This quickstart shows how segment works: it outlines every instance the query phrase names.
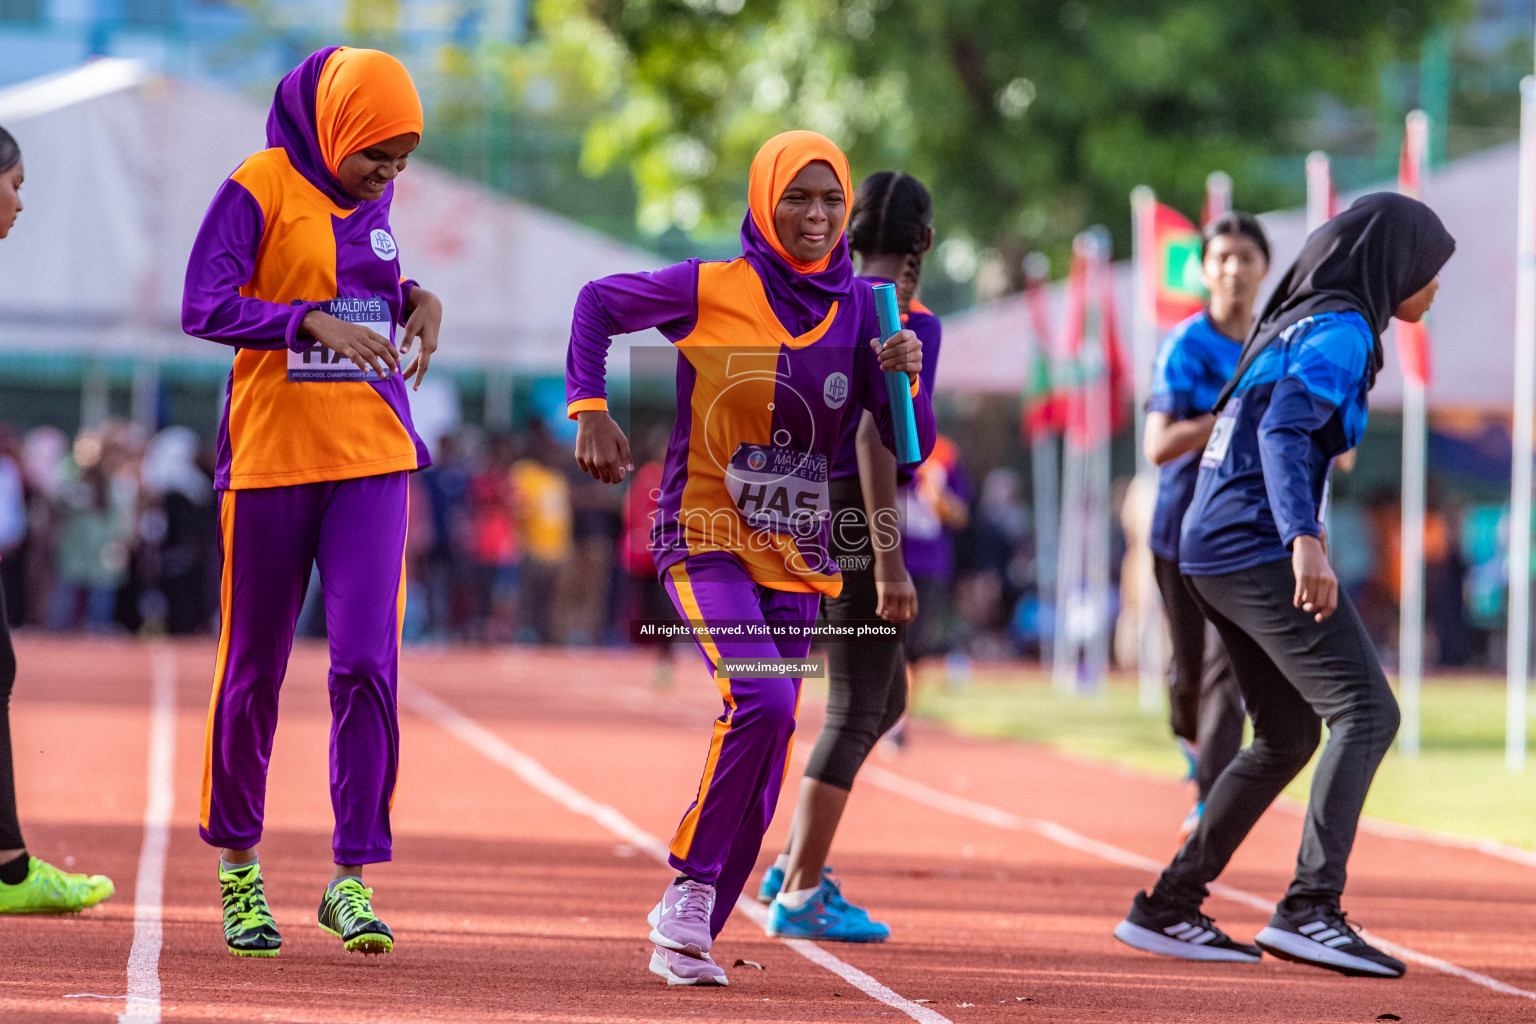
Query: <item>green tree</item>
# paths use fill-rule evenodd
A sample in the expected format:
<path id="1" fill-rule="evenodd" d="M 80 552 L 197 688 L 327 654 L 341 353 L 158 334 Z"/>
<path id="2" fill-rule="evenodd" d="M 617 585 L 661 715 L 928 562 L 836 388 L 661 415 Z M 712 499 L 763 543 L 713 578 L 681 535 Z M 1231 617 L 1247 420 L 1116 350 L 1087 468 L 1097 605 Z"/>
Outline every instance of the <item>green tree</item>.
<path id="1" fill-rule="evenodd" d="M 823 131 L 848 149 L 857 175 L 894 165 L 920 175 L 934 190 L 941 230 L 949 239 L 972 241 L 1012 278 L 1025 249 L 1041 247 L 1062 254 L 1072 234 L 1094 222 L 1108 224 L 1122 252 L 1129 233 L 1128 192 L 1142 182 L 1187 211 L 1198 210 L 1205 174 L 1219 168 L 1234 175 L 1243 206 L 1265 208 L 1299 198 L 1294 187 L 1265 181 L 1264 164 L 1277 152 L 1305 152 L 1297 131 L 1327 96 L 1348 107 L 1372 108 L 1384 64 L 1413 55 L 1427 31 L 1460 15 L 1463 0 L 1107 0 L 1025 3 L 1014 0 L 539 0 L 534 10 L 535 39 L 511 64 L 539 61 L 579 70 L 593 115 L 584 132 L 582 170 L 595 176 L 627 166 L 634 177 L 641 229 L 653 234 L 672 224 L 690 232 L 729 233 L 741 216 L 746 167 L 759 142 L 780 129 L 803 126 Z"/>

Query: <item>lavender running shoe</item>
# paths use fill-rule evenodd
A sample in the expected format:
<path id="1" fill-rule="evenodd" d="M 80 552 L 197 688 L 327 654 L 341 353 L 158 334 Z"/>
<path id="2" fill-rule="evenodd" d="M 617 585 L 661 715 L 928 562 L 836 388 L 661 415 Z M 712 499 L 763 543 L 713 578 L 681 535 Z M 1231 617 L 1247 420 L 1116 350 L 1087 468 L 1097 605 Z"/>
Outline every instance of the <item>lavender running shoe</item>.
<path id="1" fill-rule="evenodd" d="M 705 958 L 711 947 L 710 921 L 716 894 L 714 886 L 691 879 L 686 879 L 668 886 L 661 900 L 647 917 L 651 928 L 650 939 L 659 946 L 687 954 L 695 958 Z"/>
<path id="2" fill-rule="evenodd" d="M 658 945 L 653 950 L 649 968 L 652 973 L 666 979 L 669 985 L 699 985 L 728 986 L 726 972 L 707 956 L 696 958 L 681 952 Z"/>

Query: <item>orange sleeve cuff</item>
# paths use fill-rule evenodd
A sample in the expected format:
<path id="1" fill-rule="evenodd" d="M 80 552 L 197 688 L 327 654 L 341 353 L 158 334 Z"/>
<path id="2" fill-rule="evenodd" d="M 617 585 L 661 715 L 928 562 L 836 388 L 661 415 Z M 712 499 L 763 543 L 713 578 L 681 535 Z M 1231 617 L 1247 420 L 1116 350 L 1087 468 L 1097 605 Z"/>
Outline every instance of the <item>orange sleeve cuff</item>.
<path id="1" fill-rule="evenodd" d="M 608 404 L 606 398 L 589 398 L 575 401 L 568 404 L 567 413 L 569 419 L 576 419 L 580 412 L 595 410 L 608 410 Z"/>
<path id="2" fill-rule="evenodd" d="M 919 377 L 914 378 L 910 386 L 910 395 L 915 398 L 919 394 L 920 390 L 921 378 Z"/>

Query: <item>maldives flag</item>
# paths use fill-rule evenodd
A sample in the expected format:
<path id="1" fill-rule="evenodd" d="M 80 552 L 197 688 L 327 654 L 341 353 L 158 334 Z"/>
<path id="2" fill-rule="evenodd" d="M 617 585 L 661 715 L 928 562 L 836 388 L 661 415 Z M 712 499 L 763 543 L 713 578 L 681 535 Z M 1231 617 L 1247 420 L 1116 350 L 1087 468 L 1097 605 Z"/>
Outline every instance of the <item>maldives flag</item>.
<path id="1" fill-rule="evenodd" d="M 1065 435 L 1083 450 L 1105 441 L 1124 427 L 1130 402 L 1128 388 L 1129 377 L 1115 312 L 1112 279 L 1107 263 L 1088 259 L 1079 252 L 1074 252 L 1069 276 L 1062 347 L 1071 363 L 1065 414 Z M 1097 342 L 1097 359 L 1091 362 L 1084 358 L 1090 337 Z M 1103 420 L 1095 420 L 1096 402 L 1103 402 Z"/>
<path id="2" fill-rule="evenodd" d="M 1423 200 L 1423 181 L 1427 150 L 1428 118 L 1421 112 L 1416 111 L 1408 116 L 1400 157 L 1398 189 L 1400 193 L 1418 199 Z M 1395 327 L 1398 352 L 1405 378 L 1427 388 L 1431 370 L 1428 332 L 1425 322 L 1413 323 L 1398 321 Z"/>
<path id="3" fill-rule="evenodd" d="M 1065 422 L 1065 397 L 1059 394 L 1053 383 L 1052 349 L 1046 290 L 1047 282 L 1043 268 L 1029 266 L 1026 260 L 1025 286 L 1022 296 L 1026 314 L 1026 378 L 1023 395 L 1023 436 L 1030 440 L 1047 432 L 1059 431 Z"/>
<path id="4" fill-rule="evenodd" d="M 1151 275 L 1150 293 L 1154 296 L 1156 321 L 1160 332 L 1169 330 L 1188 317 L 1202 311 L 1207 296 L 1201 278 L 1200 233 L 1193 223 L 1176 210 L 1160 202 L 1153 202 L 1151 214 L 1152 253 L 1142 272 Z"/>

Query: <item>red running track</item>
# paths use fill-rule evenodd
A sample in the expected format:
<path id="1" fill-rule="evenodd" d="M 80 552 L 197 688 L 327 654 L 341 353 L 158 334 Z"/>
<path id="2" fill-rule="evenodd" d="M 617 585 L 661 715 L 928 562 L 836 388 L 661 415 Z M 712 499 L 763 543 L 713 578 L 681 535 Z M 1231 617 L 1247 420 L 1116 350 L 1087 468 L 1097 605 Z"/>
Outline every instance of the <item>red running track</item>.
<path id="1" fill-rule="evenodd" d="M 720 961 L 755 960 L 763 969 L 733 968 L 728 990 L 669 989 L 646 972 L 645 916 L 669 873 L 645 853 L 646 837 L 667 837 L 697 783 L 716 691 L 690 659 L 671 693 L 652 692 L 650 663 L 640 655 L 491 650 L 406 653 L 402 776 L 395 806 L 396 861 L 369 871 L 377 908 L 398 934 L 397 952 L 385 958 L 350 957 L 312 923 L 329 864 L 324 647 L 301 646 L 290 668 L 270 781 L 264 876 L 286 943 L 276 961 L 234 959 L 222 949 L 213 853 L 198 840 L 195 827 L 212 644 L 162 647 L 162 689 L 174 684 L 174 795 L 163 881 L 163 945 L 152 958 L 142 921 L 137 989 L 158 978 L 161 999 L 125 1002 L 150 772 L 154 651 L 133 642 L 22 638 L 13 720 L 23 820 L 34 853 L 115 878 L 117 898 L 73 918 L 0 918 L 0 1021 L 139 1020 L 333 1022 L 495 1021 L 628 1022 L 720 1021 L 1299 1022 L 1536 1020 L 1536 868 L 1461 849 L 1367 833 L 1358 842 L 1347 909 L 1377 934 L 1476 975 L 1475 981 L 1416 963 L 1403 981 L 1349 979 L 1292 964 L 1196 965 L 1139 954 L 1109 937 L 1133 892 L 1151 877 L 1142 865 L 1166 858 L 1189 797 L 1183 787 L 1021 745 L 971 740 L 919 722 L 910 750 L 861 781 L 834 854 L 847 893 L 893 925 L 886 946 L 823 945 L 807 952 L 889 988 L 885 1003 L 736 915 L 716 946 Z M 1274 900 L 1288 879 L 1301 819 L 1279 810 L 1263 820 L 1223 880 L 1250 899 Z M 1252 936 L 1267 915 L 1245 903 L 1217 896 L 1207 908 L 1239 937 Z M 807 744 L 819 726 L 820 707 L 806 700 L 801 735 Z M 771 858 L 792 810 L 787 796 L 764 857 Z"/>

